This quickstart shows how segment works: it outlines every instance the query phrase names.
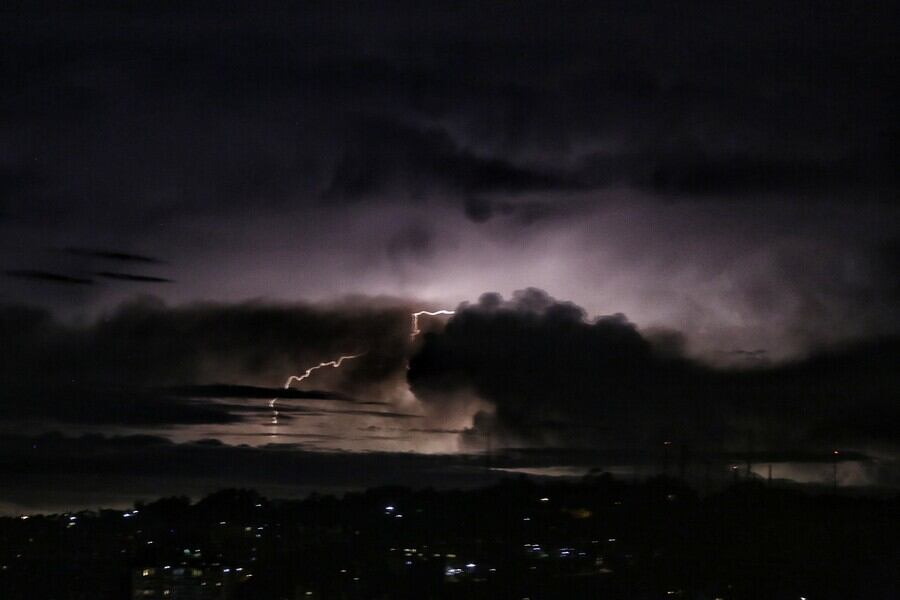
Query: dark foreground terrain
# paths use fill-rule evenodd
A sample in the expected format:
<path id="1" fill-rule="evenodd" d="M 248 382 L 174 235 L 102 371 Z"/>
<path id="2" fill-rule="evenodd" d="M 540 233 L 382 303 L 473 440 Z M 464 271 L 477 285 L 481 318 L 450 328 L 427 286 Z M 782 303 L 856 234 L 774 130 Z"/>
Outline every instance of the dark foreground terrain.
<path id="1" fill-rule="evenodd" d="M 270 501 L 249 490 L 225 490 L 192 504 L 185 498 L 167 498 L 126 511 L 102 511 L 0 519 L 0 598 L 6 600 L 163 598 L 177 599 L 440 598 L 801 599 L 898 598 L 900 500 L 851 497 L 839 494 L 810 495 L 747 482 L 702 498 L 676 480 L 658 479 L 632 485 L 603 476 L 578 483 L 547 484 L 515 479 L 483 490 L 441 491 L 382 488 L 343 497 L 313 496 L 301 501 Z"/>

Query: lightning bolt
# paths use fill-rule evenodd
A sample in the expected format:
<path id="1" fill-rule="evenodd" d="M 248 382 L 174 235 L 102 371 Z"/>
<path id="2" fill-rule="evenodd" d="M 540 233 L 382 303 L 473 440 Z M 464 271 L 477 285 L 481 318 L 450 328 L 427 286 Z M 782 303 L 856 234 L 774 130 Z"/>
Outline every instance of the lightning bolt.
<path id="1" fill-rule="evenodd" d="M 344 361 L 351 360 L 359 357 L 366 353 L 357 353 L 359 354 L 343 355 L 334 360 L 322 362 L 309 368 L 302 375 L 292 375 L 288 377 L 284 384 L 284 389 L 289 389 L 292 383 L 298 383 L 307 379 L 316 371 L 326 367 L 339 368 Z M 450 310 L 443 310 L 431 311 L 424 310 L 411 313 L 411 339 L 415 339 L 421 332 L 419 325 L 419 317 L 423 315 L 431 316 L 448 315 L 454 315 L 456 311 Z M 273 410 L 271 425 L 278 425 L 277 397 L 269 401 L 269 407 Z"/>
<path id="2" fill-rule="evenodd" d="M 425 315 L 429 316 L 446 315 L 454 315 L 456 311 L 450 310 L 427 311 L 423 310 L 417 312 L 411 313 L 412 324 L 411 331 L 411 339 L 415 339 L 421 331 L 418 325 L 418 320 L 420 316 Z"/>
<path id="3" fill-rule="evenodd" d="M 349 355 L 343 355 L 335 360 L 322 362 L 309 368 L 301 375 L 292 375 L 288 377 L 283 386 L 284 389 L 289 389 L 292 383 L 299 382 L 309 378 L 315 371 L 326 367 L 339 368 L 344 361 L 351 360 L 363 356 L 365 352 Z M 269 406 L 273 411 L 272 422 L 273 426 L 278 424 L 277 398 L 273 398 L 269 402 Z"/>

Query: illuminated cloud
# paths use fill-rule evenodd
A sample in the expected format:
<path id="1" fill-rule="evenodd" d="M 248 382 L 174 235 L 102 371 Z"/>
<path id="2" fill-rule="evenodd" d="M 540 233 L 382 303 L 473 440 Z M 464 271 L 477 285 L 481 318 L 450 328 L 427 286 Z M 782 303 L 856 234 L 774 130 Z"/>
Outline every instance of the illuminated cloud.
<path id="1" fill-rule="evenodd" d="M 763 449 L 779 452 L 823 451 L 836 446 L 893 455 L 898 449 L 887 424 L 895 424 L 900 416 L 892 399 L 900 389 L 900 380 L 893 365 L 900 355 L 900 343 L 893 337 L 820 352 L 806 359 L 785 364 L 747 365 L 743 368 L 714 368 L 685 357 L 667 334 L 643 334 L 621 314 L 593 319 L 573 303 L 557 301 L 541 290 L 529 288 L 506 300 L 496 294 L 484 294 L 476 304 L 462 305 L 443 330 L 426 335 L 420 350 L 410 362 L 409 379 L 414 393 L 427 405 L 453 404 L 460 393 L 469 392 L 488 402 L 494 410 L 478 415 L 468 436 L 470 447 L 484 448 L 486 435 L 495 437 L 494 444 L 537 444 L 644 451 L 672 440 L 707 456 L 725 451 L 757 452 Z"/>
<path id="2" fill-rule="evenodd" d="M 814 452 L 838 443 L 882 461 L 894 456 L 896 376 L 885 366 L 896 357 L 900 261 L 895 80 L 896 31 L 887 5 L 855 8 L 839 3 L 722 6 L 708 3 L 453 3 L 362 4 L 350 12 L 335 3 L 302 4 L 275 14 L 238 1 L 227 11 L 177 4 L 164 9 L 84 9 L 76 15 L 28 5 L 5 17 L 0 77 L 13 91 L 0 100 L 4 135 L 0 158 L 0 424 L 8 429 L 162 433 L 179 443 L 213 436 L 225 446 L 299 437 L 316 450 L 451 452 L 507 442 L 539 448 L 566 442 L 583 450 L 632 453 L 661 435 L 722 446 L 709 452 Z M 319 369 L 302 392 L 276 391 L 290 375 L 359 351 L 366 354 L 335 369 Z M 455 311 L 421 323 L 421 335 L 409 315 L 421 309 Z M 268 427 L 266 401 L 277 397 L 284 424 Z"/>

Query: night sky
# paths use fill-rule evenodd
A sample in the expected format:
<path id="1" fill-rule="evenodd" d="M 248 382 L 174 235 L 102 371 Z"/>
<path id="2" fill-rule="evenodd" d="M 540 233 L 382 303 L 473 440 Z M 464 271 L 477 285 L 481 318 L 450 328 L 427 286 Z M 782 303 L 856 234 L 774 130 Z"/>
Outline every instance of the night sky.
<path id="1" fill-rule="evenodd" d="M 475 485 L 500 472 L 576 473 L 594 466 L 617 473 L 654 473 L 663 461 L 690 460 L 724 477 L 733 463 L 800 483 L 829 482 L 838 448 L 841 486 L 900 487 L 900 216 L 897 173 L 896 3 L 781 2 L 728 5 L 712 2 L 463 2 L 305 3 L 301 6 L 187 2 L 126 10 L 102 1 L 78 10 L 42 2 L 8 3 L 0 15 L 0 490 L 0 512 L 120 504 L 168 493 L 198 494 L 232 484 L 284 495 L 393 483 L 441 486 Z M 351 354 L 339 367 L 325 366 L 284 392 L 287 377 Z M 413 337 L 412 311 L 444 309 L 456 314 L 420 317 L 421 333 Z"/>

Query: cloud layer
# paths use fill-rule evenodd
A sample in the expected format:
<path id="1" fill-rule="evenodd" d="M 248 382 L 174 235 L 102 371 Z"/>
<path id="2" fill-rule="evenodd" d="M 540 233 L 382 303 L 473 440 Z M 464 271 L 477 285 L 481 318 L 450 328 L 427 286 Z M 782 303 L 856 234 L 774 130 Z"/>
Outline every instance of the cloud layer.
<path id="1" fill-rule="evenodd" d="M 409 344 L 409 314 L 399 303 L 363 305 L 349 300 L 337 308 L 300 304 L 197 304 L 173 308 L 151 298 L 128 303 L 86 327 L 61 323 L 44 310 L 10 306 L 0 310 L 0 334 L 4 338 L 0 367 L 4 419 L 93 425 L 154 426 L 237 423 L 249 408 L 216 401 L 232 398 L 247 399 L 324 400 L 330 403 L 384 404 L 398 401 L 394 394 L 402 387 Z M 329 391 L 282 390 L 286 377 L 343 354 L 365 352 L 365 361 L 349 361 L 338 373 L 325 371 L 316 374 L 315 387 Z M 349 411 L 353 407 L 325 405 L 316 413 Z M 303 409 L 285 407 L 283 419 Z M 370 406 L 352 409 L 378 412 Z"/>
<path id="2" fill-rule="evenodd" d="M 806 359 L 784 364 L 747 363 L 749 368 L 713 368 L 684 357 L 677 332 L 641 332 L 622 314 L 589 319 L 581 307 L 554 299 L 541 290 L 528 289 L 507 300 L 496 294 L 484 294 L 476 304 L 461 307 L 444 330 L 427 334 L 421 350 L 410 362 L 409 380 L 416 395 L 427 403 L 451 402 L 469 393 L 489 402 L 492 407 L 476 417 L 471 440 L 483 448 L 485 435 L 494 435 L 500 443 L 571 445 L 595 448 L 630 449 L 642 453 L 667 441 L 706 454 L 727 450 L 792 452 L 847 448 L 893 454 L 897 449 L 892 430 L 900 420 L 895 401 L 900 385 L 894 365 L 900 353 L 900 342 L 890 338 L 822 352 Z"/>
<path id="3" fill-rule="evenodd" d="M 896 339 L 900 332 L 900 211 L 897 207 L 896 31 L 888 4 L 769 2 L 730 6 L 699 2 L 353 3 L 325 2 L 266 10 L 238 0 L 211 9 L 191 3 L 125 9 L 105 2 L 75 11 L 36 3 L 7 11 L 0 23 L 0 77 L 7 87 L 0 108 L 0 429 L 163 433 L 176 442 L 211 436 L 229 443 L 291 434 L 312 447 L 443 452 L 504 444 L 586 450 L 645 463 L 665 438 L 711 456 L 820 453 L 836 445 L 880 459 L 896 455 Z M 339 368 L 318 370 L 303 394 L 278 392 L 282 431 L 266 425 L 270 401 L 287 376 L 348 353 L 366 353 Z M 465 301 L 445 330 L 410 339 L 409 310 L 454 307 Z"/>
<path id="4" fill-rule="evenodd" d="M 124 12 L 112 7 L 78 12 L 23 7 L 4 22 L 0 75 L 13 91 L 2 100 L 5 141 L 0 146 L 0 267 L 14 275 L 0 281 L 0 300 L 43 304 L 71 316 L 93 315 L 145 290 L 170 300 L 325 299 L 355 293 L 416 297 L 454 304 L 490 289 L 506 293 L 534 284 L 574 300 L 594 313 L 625 312 L 640 326 L 659 324 L 682 330 L 699 353 L 763 348 L 776 356 L 798 355 L 814 344 L 897 329 L 891 248 L 896 247 L 897 131 L 891 83 L 896 64 L 893 28 L 884 8 L 837 2 L 718 7 L 703 3 L 593 3 L 484 6 L 480 3 L 364 5 L 316 4 L 270 12 L 236 1 L 226 11 L 190 6 Z"/>

